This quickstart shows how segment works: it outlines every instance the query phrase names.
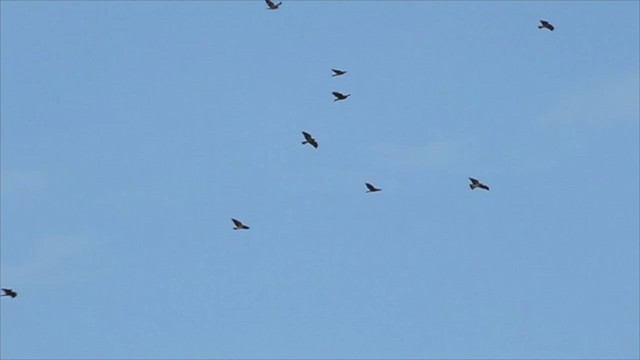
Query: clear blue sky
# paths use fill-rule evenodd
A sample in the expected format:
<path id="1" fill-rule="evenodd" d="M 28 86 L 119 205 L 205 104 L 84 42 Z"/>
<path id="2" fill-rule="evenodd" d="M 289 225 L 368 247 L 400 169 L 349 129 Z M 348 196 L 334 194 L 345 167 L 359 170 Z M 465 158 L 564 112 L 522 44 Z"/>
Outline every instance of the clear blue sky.
<path id="1" fill-rule="evenodd" d="M 1 286 L 16 289 L 18 298 L 1 298 L 1 358 L 6 359 L 315 358 L 449 358 L 635 359 L 639 358 L 639 154 L 640 2 L 285 1 L 278 11 L 267 11 L 264 1 L 1 1 Z M 490 192 L 468 189 L 470 175 L 490 185 Z M 316 149 L 302 143 L 302 130 L 312 133 L 321 145 Z M 249 231 L 232 231 L 232 216 L 252 227 Z M 333 102 L 333 90 L 353 94 L 347 101 Z M 536 28 L 541 18 L 557 26 L 554 32 Z M 367 195 L 364 182 L 371 182 L 384 191 Z M 344 77 L 330 77 L 333 67 L 349 71 Z"/>

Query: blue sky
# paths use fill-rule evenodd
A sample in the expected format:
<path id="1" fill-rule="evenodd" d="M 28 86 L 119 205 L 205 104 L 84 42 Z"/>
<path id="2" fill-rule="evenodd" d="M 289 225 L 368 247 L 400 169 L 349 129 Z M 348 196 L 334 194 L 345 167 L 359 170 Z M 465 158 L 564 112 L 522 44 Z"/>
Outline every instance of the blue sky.
<path id="1" fill-rule="evenodd" d="M 1 298 L 1 354 L 2 359 L 321 358 L 461 358 L 628 359 L 640 357 L 639 172 L 640 3 L 636 1 L 441 2 L 413 1 L 285 1 L 278 11 L 267 11 L 264 1 L 1 1 L 1 77 L 1 285 L 19 291 L 17 299 Z M 490 185 L 490 192 L 468 189 L 470 175 Z M 301 145 L 303 130 L 314 134 L 320 148 Z M 252 227 L 249 231 L 232 231 L 232 216 Z M 332 90 L 353 94 L 345 101 L 333 103 Z M 541 18 L 557 26 L 553 32 L 536 28 Z M 368 195 L 363 182 L 371 182 L 384 191 Z M 331 67 L 349 71 L 344 77 L 331 77 Z"/>

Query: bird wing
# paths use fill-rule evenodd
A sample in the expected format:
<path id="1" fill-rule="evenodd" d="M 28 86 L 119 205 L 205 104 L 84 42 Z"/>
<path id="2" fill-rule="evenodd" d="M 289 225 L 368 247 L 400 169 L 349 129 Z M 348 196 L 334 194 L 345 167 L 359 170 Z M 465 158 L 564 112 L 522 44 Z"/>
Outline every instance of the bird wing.
<path id="1" fill-rule="evenodd" d="M 479 187 L 482 189 L 489 191 L 489 187 L 487 185 L 483 184 L 479 184 Z"/>
<path id="2" fill-rule="evenodd" d="M 302 131 L 302 133 L 305 138 L 308 142 L 311 142 L 313 139 L 313 137 L 308 133 L 304 131 Z"/>
<path id="3" fill-rule="evenodd" d="M 479 180 L 478 180 L 474 178 L 469 177 L 469 180 L 475 185 L 479 184 L 480 183 Z"/>
<path id="4" fill-rule="evenodd" d="M 310 145 L 311 144 L 314 148 L 318 148 L 318 144 L 316 140 L 312 138 L 313 139 L 311 139 L 308 141 Z"/>
<path id="5" fill-rule="evenodd" d="M 540 20 L 540 24 L 541 23 L 543 27 L 547 28 L 552 31 L 554 30 L 554 26 L 552 24 L 545 20 Z"/>
<path id="6" fill-rule="evenodd" d="M 365 183 L 366 187 L 371 191 L 373 191 L 377 190 L 373 185 L 369 183 Z"/>
<path id="7" fill-rule="evenodd" d="M 334 95 L 334 96 L 339 98 L 344 96 L 344 95 L 338 92 L 335 91 L 331 93 Z"/>
<path id="8" fill-rule="evenodd" d="M 268 6 L 271 8 L 275 7 L 275 3 L 274 5 L 273 1 L 269 0 L 265 0 Z"/>
<path id="9" fill-rule="evenodd" d="M 4 295 L 11 296 L 11 297 L 15 297 L 16 293 L 11 289 L 8 289 L 2 288 L 2 290 L 4 293 Z"/>
<path id="10" fill-rule="evenodd" d="M 235 219 L 231 218 L 233 219 L 231 219 L 235 226 L 238 227 L 242 227 L 243 225 L 239 220 Z"/>

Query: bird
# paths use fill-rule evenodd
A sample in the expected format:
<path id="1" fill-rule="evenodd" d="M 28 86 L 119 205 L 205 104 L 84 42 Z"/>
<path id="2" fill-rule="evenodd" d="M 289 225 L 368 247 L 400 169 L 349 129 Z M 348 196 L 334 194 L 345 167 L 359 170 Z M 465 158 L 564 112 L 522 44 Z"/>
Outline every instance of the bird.
<path id="1" fill-rule="evenodd" d="M 233 229 L 236 230 L 246 230 L 250 229 L 249 227 L 243 224 L 243 223 L 236 219 L 233 218 L 231 219 L 235 226 Z"/>
<path id="2" fill-rule="evenodd" d="M 302 142 L 303 145 L 308 143 L 309 144 L 313 146 L 314 148 L 318 148 L 318 144 L 316 140 L 312 137 L 312 135 L 304 131 L 302 131 L 302 133 L 305 139 L 306 140 Z"/>
<path id="3" fill-rule="evenodd" d="M 330 69 L 335 73 L 332 76 L 332 77 L 339 76 L 343 75 L 347 73 L 347 71 L 336 69 Z"/>
<path id="4" fill-rule="evenodd" d="M 476 188 L 480 188 L 489 191 L 489 187 L 478 180 L 470 177 L 469 179 L 471 182 L 471 184 L 469 184 L 470 188 L 473 190 Z"/>
<path id="5" fill-rule="evenodd" d="M 540 20 L 541 25 L 538 25 L 539 30 L 540 29 L 545 28 L 551 31 L 555 30 L 554 29 L 554 27 L 552 24 L 545 20 Z"/>
<path id="6" fill-rule="evenodd" d="M 372 192 L 377 192 L 383 190 L 378 188 L 369 183 L 365 183 L 365 184 L 368 189 L 367 193 Z"/>
<path id="7" fill-rule="evenodd" d="M 350 95 L 351 94 L 345 94 L 347 95 L 335 91 L 331 93 L 337 98 L 333 100 L 336 101 L 343 100 L 347 99 Z"/>
<path id="8" fill-rule="evenodd" d="M 11 289 L 2 288 L 2 290 L 4 293 L 4 294 L 0 296 L 9 296 L 13 298 L 15 298 L 17 296 L 17 292 Z"/>
<path id="9" fill-rule="evenodd" d="M 265 0 L 268 6 L 269 11 L 270 10 L 274 10 L 278 9 L 282 2 L 275 3 L 271 0 Z"/>

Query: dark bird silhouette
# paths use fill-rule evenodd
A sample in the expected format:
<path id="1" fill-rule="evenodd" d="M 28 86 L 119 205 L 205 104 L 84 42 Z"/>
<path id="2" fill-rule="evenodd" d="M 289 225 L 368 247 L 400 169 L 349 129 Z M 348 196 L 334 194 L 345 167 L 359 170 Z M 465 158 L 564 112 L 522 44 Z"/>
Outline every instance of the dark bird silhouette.
<path id="1" fill-rule="evenodd" d="M 239 220 L 231 218 L 233 219 L 230 220 L 232 220 L 235 226 L 233 229 L 236 230 L 246 230 L 250 229 L 249 227 L 245 225 L 241 222 Z"/>
<path id="2" fill-rule="evenodd" d="M 378 188 L 369 183 L 365 183 L 365 184 L 368 189 L 367 193 L 372 192 L 377 192 L 383 190 Z"/>
<path id="3" fill-rule="evenodd" d="M 347 73 L 347 71 L 336 69 L 330 69 L 335 73 L 332 76 L 332 77 L 339 76 L 343 75 Z"/>
<path id="4" fill-rule="evenodd" d="M 301 143 L 303 144 L 307 144 L 307 143 L 311 145 L 315 148 L 318 148 L 318 144 L 316 140 L 312 137 L 312 135 L 304 131 L 302 131 L 302 133 L 305 139 L 306 140 Z"/>
<path id="5" fill-rule="evenodd" d="M 545 28 L 551 31 L 555 30 L 554 29 L 554 27 L 552 24 L 545 20 L 540 20 L 541 25 L 538 26 L 539 29 Z"/>
<path id="6" fill-rule="evenodd" d="M 15 298 L 17 296 L 17 292 L 16 292 L 11 289 L 2 288 L 2 290 L 4 293 L 4 294 L 0 296 L 9 296 L 13 298 Z"/>
<path id="7" fill-rule="evenodd" d="M 282 2 L 275 3 L 271 0 L 265 0 L 268 6 L 269 11 L 270 10 L 274 10 L 278 9 Z"/>
<path id="8" fill-rule="evenodd" d="M 472 190 L 476 188 L 480 188 L 489 191 L 489 187 L 478 180 L 470 177 L 471 184 L 469 184 L 469 185 Z"/>
<path id="9" fill-rule="evenodd" d="M 347 99 L 350 95 L 351 94 L 345 94 L 347 95 L 335 91 L 331 93 L 337 98 L 333 100 L 335 101 L 333 102 Z"/>

